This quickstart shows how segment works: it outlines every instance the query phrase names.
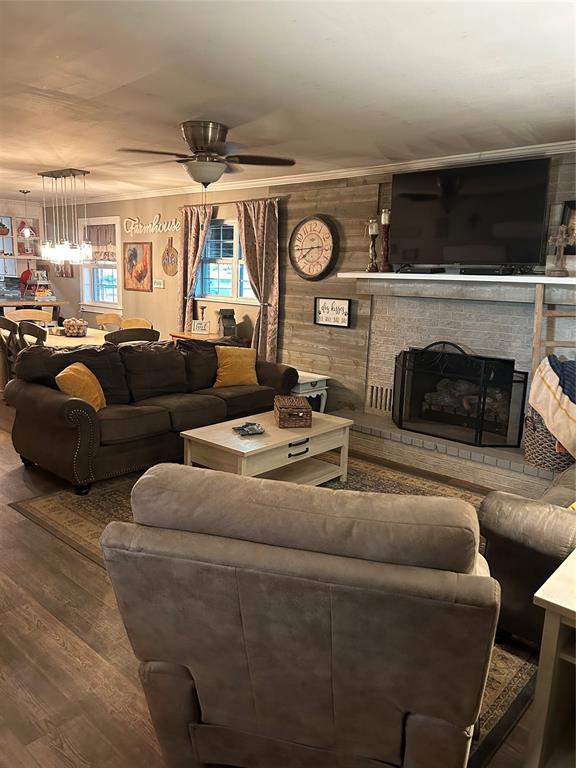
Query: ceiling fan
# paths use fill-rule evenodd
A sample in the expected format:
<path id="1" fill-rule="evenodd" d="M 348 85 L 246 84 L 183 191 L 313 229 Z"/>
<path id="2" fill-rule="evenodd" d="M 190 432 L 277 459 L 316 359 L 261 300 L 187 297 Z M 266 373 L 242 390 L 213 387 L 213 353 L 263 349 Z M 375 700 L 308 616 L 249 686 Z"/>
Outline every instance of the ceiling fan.
<path id="1" fill-rule="evenodd" d="M 214 121 L 189 120 L 181 123 L 181 128 L 184 139 L 188 145 L 192 154 L 188 155 L 175 152 L 125 148 L 118 150 L 124 152 L 170 156 L 175 157 L 174 161 L 183 165 L 185 169 L 191 178 L 205 187 L 218 180 L 225 172 L 230 173 L 237 171 L 236 165 L 294 166 L 294 159 L 233 153 L 235 146 L 225 142 L 229 127 Z"/>

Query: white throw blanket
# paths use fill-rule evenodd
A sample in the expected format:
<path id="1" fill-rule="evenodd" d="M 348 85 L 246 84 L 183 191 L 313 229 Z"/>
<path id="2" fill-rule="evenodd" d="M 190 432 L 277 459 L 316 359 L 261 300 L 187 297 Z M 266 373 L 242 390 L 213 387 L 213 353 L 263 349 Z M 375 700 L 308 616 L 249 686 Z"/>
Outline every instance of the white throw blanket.
<path id="1" fill-rule="evenodd" d="M 530 390 L 529 403 L 541 416 L 548 430 L 571 455 L 576 456 L 576 406 L 565 393 L 560 385 L 559 377 L 550 364 L 547 357 L 540 364 L 535 373 Z"/>

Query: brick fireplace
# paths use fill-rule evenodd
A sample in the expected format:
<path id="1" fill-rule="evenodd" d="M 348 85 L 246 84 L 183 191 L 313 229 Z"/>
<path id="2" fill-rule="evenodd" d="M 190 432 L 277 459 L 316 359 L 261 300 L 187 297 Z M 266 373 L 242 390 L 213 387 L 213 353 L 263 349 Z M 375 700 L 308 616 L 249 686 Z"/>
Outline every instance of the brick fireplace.
<path id="1" fill-rule="evenodd" d="M 513 359 L 517 370 L 528 371 L 530 367 L 533 314 L 532 306 L 525 304 L 415 297 L 385 296 L 373 296 L 368 356 L 366 412 L 378 412 L 391 410 L 390 394 L 382 398 L 374 396 L 380 394 L 379 387 L 391 392 L 393 385 L 395 356 L 407 347 L 424 347 L 438 340 L 450 341 L 479 355 Z"/>
<path id="2" fill-rule="evenodd" d="M 340 273 L 340 277 L 356 279 L 356 294 L 371 296 L 371 306 L 366 369 L 366 394 L 363 411 L 338 411 L 355 419 L 350 448 L 365 454 L 461 480 L 465 478 L 478 485 L 537 497 L 551 480 L 552 473 L 524 463 L 523 450 L 517 447 L 489 447 L 459 443 L 446 436 L 430 436 L 396 426 L 392 418 L 395 357 L 403 350 L 413 347 L 424 347 L 438 340 L 453 342 L 480 355 L 514 360 L 514 369 L 529 373 L 531 365 L 534 312 L 535 281 L 546 282 L 546 278 L 523 276 L 512 278 L 436 277 L 393 275 L 368 275 L 364 273 Z M 560 285 L 549 279 L 550 284 L 546 286 L 546 302 L 559 308 L 572 308 L 576 302 L 576 280 L 571 279 Z M 572 338 L 571 320 L 555 317 L 556 338 Z"/>

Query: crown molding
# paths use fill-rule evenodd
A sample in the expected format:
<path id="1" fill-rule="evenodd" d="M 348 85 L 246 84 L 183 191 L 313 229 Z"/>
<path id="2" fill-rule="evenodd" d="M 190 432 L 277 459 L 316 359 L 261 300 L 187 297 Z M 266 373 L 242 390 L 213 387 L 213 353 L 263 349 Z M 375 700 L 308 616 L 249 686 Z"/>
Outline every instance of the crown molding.
<path id="1" fill-rule="evenodd" d="M 310 183 L 344 179 L 375 176 L 477 163 L 489 161 L 551 156 L 561 154 L 576 153 L 576 141 L 570 140 L 560 142 L 462 154 L 371 166 L 298 174 L 288 176 L 219 183 L 208 189 L 208 194 L 220 191 L 231 191 Z M 200 188 L 198 184 L 171 188 L 138 192 L 131 192 L 89 197 L 88 203 L 99 203 L 192 194 L 200 194 Z"/>

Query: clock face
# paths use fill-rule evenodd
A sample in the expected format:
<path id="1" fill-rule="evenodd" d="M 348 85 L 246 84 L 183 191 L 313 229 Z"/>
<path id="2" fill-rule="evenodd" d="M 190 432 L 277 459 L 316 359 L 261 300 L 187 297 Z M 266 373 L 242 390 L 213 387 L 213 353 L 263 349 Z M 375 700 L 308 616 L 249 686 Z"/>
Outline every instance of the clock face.
<path id="1" fill-rule="evenodd" d="M 334 228 L 328 220 L 319 216 L 312 216 L 298 223 L 292 233 L 289 246 L 289 256 L 293 267 L 298 274 L 305 279 L 312 280 L 317 280 L 327 275 L 333 266 L 337 255 L 336 248 L 336 233 Z"/>

